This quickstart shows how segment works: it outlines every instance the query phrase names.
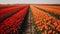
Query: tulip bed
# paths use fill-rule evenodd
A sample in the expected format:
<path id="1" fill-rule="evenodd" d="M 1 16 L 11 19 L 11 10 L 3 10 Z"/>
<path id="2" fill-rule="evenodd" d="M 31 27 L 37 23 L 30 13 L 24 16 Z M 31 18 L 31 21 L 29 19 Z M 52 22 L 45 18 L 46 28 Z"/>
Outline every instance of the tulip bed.
<path id="1" fill-rule="evenodd" d="M 9 8 L 14 6 L 16 5 L 0 5 L 0 10 L 5 8 Z"/>
<path id="2" fill-rule="evenodd" d="M 13 10 L 21 9 L 21 10 L 19 10 L 19 12 L 4 20 L 2 23 L 0 23 L 0 34 L 12 34 L 13 32 L 14 34 L 19 34 L 17 32 L 20 27 L 20 25 L 23 23 L 24 17 L 25 17 L 28 9 L 28 6 L 26 5 L 25 8 L 23 8 L 24 6 L 22 7 L 22 6 L 13 7 L 13 8 L 11 7 L 13 10 L 7 11 L 7 13 L 11 13 L 12 11 L 14 12 Z M 21 8 L 23 8 L 22 10 Z M 21 8 L 20 7 L 21 7 Z M 14 8 L 14 9 L 13 9 Z M 9 10 L 9 9 L 8 10 Z M 4 12 L 3 13 L 4 13 Z"/>
<path id="3" fill-rule="evenodd" d="M 54 14 L 60 15 L 60 6 L 46 6 L 34 5 L 37 7 L 45 10 L 49 12 L 56 13 Z"/>
<path id="4" fill-rule="evenodd" d="M 0 19 L 4 18 L 4 17 L 9 15 L 13 13 L 18 11 L 19 10 L 20 10 L 26 6 L 14 6 L 12 7 L 11 7 L 3 9 L 0 10 Z"/>
<path id="5" fill-rule="evenodd" d="M 25 5 L 24 4 L 21 4 L 21 5 L 5 5 L 5 6 L 4 5 L 0 5 L 0 34 L 22 34 L 22 33 L 25 33 L 25 28 L 27 28 L 28 27 L 29 29 L 26 29 L 26 32 L 28 31 L 28 33 L 30 33 L 29 31 L 31 31 L 31 33 L 36 33 L 36 34 L 60 34 L 60 6 L 52 6 L 52 5 L 39 5 L 38 3 L 37 5 L 33 5 L 33 4 L 32 5 L 25 4 Z M 28 12 L 32 12 L 28 14 Z M 33 32 L 34 29 L 34 32 Z M 31 27 L 33 27 L 31 28 Z M 27 25 L 27 26 L 26 26 Z M 28 26 L 29 25 L 29 26 Z M 32 31 L 31 30 L 32 30 Z"/>
<path id="6" fill-rule="evenodd" d="M 30 6 L 31 8 L 34 20 L 34 24 L 36 25 L 36 28 L 38 32 L 42 32 L 40 33 L 37 34 L 58 34 L 60 31 L 60 20 L 59 20 L 52 16 L 48 13 L 45 12 L 38 9 L 33 5 Z"/>

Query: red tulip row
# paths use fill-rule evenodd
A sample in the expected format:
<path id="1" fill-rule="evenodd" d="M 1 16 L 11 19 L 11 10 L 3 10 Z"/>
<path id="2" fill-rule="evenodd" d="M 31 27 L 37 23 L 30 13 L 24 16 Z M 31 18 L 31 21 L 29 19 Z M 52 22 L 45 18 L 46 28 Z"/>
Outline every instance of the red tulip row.
<path id="1" fill-rule="evenodd" d="M 18 12 L 16 11 L 25 7 L 26 6 L 13 6 L 15 7 L 11 7 L 3 9 L 0 10 L 0 19 L 2 19 L 2 18 L 11 14 L 15 12 Z"/>
<path id="2" fill-rule="evenodd" d="M 0 5 L 0 9 L 12 7 L 15 6 L 19 6 L 17 5 Z"/>
<path id="3" fill-rule="evenodd" d="M 3 9 L 7 8 L 14 7 L 14 5 L 10 6 L 0 5 L 0 10 Z"/>
<path id="4" fill-rule="evenodd" d="M 16 33 L 18 29 L 18 28 L 22 23 L 27 12 L 28 8 L 28 6 L 26 6 L 26 7 L 17 13 L 13 15 L 5 20 L 0 24 L 0 33 L 3 34 L 9 34 L 7 33 L 12 34 L 12 32 L 10 31 L 12 31 L 16 34 L 18 33 Z"/>
<path id="5" fill-rule="evenodd" d="M 60 32 L 60 20 L 59 20 L 52 16 L 48 13 L 45 12 L 38 9 L 32 5 L 31 4 L 31 8 L 33 15 L 33 19 L 34 17 L 35 25 L 38 27 L 36 28 L 38 32 L 39 31 L 43 33 L 41 34 L 52 34 L 50 33 L 54 34 L 58 34 L 56 33 Z"/>
<path id="6" fill-rule="evenodd" d="M 34 5 L 35 6 L 42 9 L 46 10 L 47 12 L 51 12 L 55 14 L 60 15 L 60 6 L 53 6 L 55 7 L 51 6 L 46 6 Z"/>

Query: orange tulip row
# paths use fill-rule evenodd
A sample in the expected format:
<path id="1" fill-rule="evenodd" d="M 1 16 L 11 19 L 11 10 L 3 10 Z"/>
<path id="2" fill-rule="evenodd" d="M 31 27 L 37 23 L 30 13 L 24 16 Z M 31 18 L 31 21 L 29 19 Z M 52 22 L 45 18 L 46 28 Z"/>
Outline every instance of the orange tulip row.
<path id="1" fill-rule="evenodd" d="M 60 6 L 54 6 L 56 7 L 51 6 L 53 7 L 49 6 L 45 6 L 33 5 L 41 9 L 43 9 L 47 11 L 47 12 L 51 12 L 55 14 L 60 15 Z M 59 8 L 56 8 L 57 7 Z"/>
<path id="2" fill-rule="evenodd" d="M 38 9 L 32 5 L 30 6 L 33 14 L 33 19 L 34 17 L 35 24 L 37 27 L 37 31 L 42 31 L 43 33 L 41 34 L 48 34 L 46 33 L 51 34 L 51 33 L 54 34 L 56 33 L 57 34 L 59 31 L 60 33 L 60 20 L 57 19 L 49 14 L 42 11 Z M 57 30 L 58 32 L 56 32 Z"/>
<path id="3" fill-rule="evenodd" d="M 51 5 L 37 5 L 35 6 L 40 6 L 52 8 L 60 9 L 60 6 L 53 5 L 55 6 Z"/>

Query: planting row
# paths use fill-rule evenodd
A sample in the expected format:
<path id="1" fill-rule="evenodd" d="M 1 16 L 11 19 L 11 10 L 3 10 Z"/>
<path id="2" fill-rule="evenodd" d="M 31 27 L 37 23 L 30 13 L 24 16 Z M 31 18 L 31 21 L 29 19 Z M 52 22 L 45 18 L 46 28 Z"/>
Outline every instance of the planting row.
<path id="1" fill-rule="evenodd" d="M 55 6 L 55 7 L 52 6 L 52 7 L 51 6 L 39 6 L 39 5 L 33 5 L 41 9 L 43 9 L 46 10 L 47 12 L 51 12 L 55 14 L 60 15 L 60 6 Z M 58 7 L 56 8 L 56 7 Z M 57 9 L 58 8 L 58 9 Z"/>
<path id="2" fill-rule="evenodd" d="M 0 5 L 0 9 L 9 8 L 9 7 L 18 6 L 22 6 L 20 5 Z"/>
<path id="3" fill-rule="evenodd" d="M 58 34 L 60 31 L 60 20 L 59 20 L 52 16 L 50 14 L 40 10 L 41 9 L 37 9 L 36 7 L 33 6 L 35 5 L 32 5 L 30 6 L 33 14 L 34 22 L 34 23 L 37 27 L 36 26 L 37 31 L 41 32 L 43 34 Z"/>
<path id="4" fill-rule="evenodd" d="M 0 10 L 0 19 L 1 19 L 12 14 L 13 13 L 17 12 L 17 11 L 22 9 L 23 8 L 27 6 L 13 6 L 15 7 L 11 7 L 3 9 Z"/>
<path id="5" fill-rule="evenodd" d="M 52 5 L 35 5 L 37 6 L 41 6 L 53 8 L 60 9 L 60 6 Z"/>
<path id="6" fill-rule="evenodd" d="M 24 18 L 26 15 L 28 8 L 28 6 L 26 7 L 18 12 L 18 13 L 15 14 L 3 21 L 0 25 L 0 34 L 10 34 L 14 33 L 17 34 L 17 32 L 20 27 L 20 26 L 23 22 Z"/>

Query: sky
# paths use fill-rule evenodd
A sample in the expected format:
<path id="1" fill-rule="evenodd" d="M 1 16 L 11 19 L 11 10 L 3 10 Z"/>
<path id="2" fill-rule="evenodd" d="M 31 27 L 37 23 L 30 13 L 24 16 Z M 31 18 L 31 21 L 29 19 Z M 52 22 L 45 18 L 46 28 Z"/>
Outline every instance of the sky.
<path id="1" fill-rule="evenodd" d="M 60 0 L 0 0 L 0 4 L 60 4 Z"/>

